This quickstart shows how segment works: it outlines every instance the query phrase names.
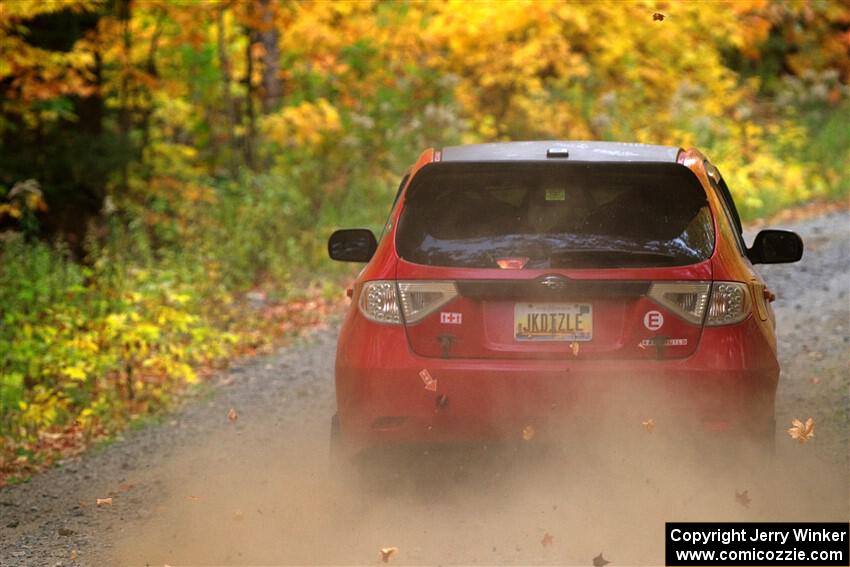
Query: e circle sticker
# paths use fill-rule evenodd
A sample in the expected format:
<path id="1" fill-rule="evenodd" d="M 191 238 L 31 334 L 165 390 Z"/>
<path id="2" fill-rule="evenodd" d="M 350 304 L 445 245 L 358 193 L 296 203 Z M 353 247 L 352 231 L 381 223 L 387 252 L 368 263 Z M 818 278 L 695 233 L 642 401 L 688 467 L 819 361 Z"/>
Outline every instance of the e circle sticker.
<path id="1" fill-rule="evenodd" d="M 662 314 L 658 311 L 653 310 L 646 313 L 643 320 L 644 325 L 648 330 L 652 331 L 656 331 L 662 327 L 664 322 L 664 318 Z"/>

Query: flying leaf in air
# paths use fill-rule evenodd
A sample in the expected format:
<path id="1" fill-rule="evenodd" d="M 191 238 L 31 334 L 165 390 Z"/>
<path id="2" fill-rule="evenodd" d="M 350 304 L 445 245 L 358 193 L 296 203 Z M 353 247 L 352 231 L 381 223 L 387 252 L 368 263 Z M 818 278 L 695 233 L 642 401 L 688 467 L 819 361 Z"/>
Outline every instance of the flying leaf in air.
<path id="1" fill-rule="evenodd" d="M 238 419 L 238 414 L 234 408 L 230 408 L 230 409 L 227 414 L 227 418 L 230 423 L 235 423 Z"/>
<path id="2" fill-rule="evenodd" d="M 578 342 L 574 341 L 570 343 L 570 348 L 572 352 L 573 356 L 578 356 L 580 349 L 580 345 Z"/>
<path id="3" fill-rule="evenodd" d="M 382 562 L 387 563 L 394 554 L 398 552 L 398 547 L 387 547 L 380 549 L 380 553 Z"/>
<path id="4" fill-rule="evenodd" d="M 792 427 L 787 430 L 787 431 L 791 438 L 796 440 L 802 444 L 806 443 L 810 438 L 814 437 L 815 433 L 814 432 L 815 426 L 813 418 L 809 417 L 804 423 L 797 419 L 792 419 Z"/>
<path id="5" fill-rule="evenodd" d="M 552 545 L 554 538 L 552 535 L 547 532 L 545 532 L 543 537 L 541 541 L 541 544 L 545 547 Z"/>
<path id="6" fill-rule="evenodd" d="M 596 567 L 603 567 L 611 562 L 605 559 L 604 558 L 602 552 L 600 552 L 600 554 L 593 558 L 593 566 Z"/>
<path id="7" fill-rule="evenodd" d="M 535 428 L 529 424 L 524 427 L 522 431 L 522 436 L 524 441 L 530 441 L 535 435 Z"/>
<path id="8" fill-rule="evenodd" d="M 653 21 L 663 21 L 665 17 L 664 14 L 658 13 L 654 13 L 652 17 Z"/>
<path id="9" fill-rule="evenodd" d="M 741 505 L 748 508 L 751 501 L 751 499 L 748 494 L 748 490 L 745 490 L 739 493 L 736 489 L 735 498 L 736 502 Z"/>
<path id="10" fill-rule="evenodd" d="M 653 418 L 650 418 L 642 422 L 642 425 L 647 431 L 651 433 L 655 430 L 656 426 L 656 424 Z"/>

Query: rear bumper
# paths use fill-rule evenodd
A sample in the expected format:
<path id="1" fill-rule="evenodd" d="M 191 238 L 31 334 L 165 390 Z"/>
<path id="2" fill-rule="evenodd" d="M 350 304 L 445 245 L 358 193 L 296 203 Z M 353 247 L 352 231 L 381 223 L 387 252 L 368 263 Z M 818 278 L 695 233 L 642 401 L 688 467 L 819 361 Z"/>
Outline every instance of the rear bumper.
<path id="1" fill-rule="evenodd" d="M 536 439 L 563 428 L 599 427 L 602 422 L 640 428 L 642 421 L 653 418 L 658 424 L 674 420 L 678 427 L 720 431 L 756 438 L 764 437 L 772 420 L 779 369 L 774 352 L 752 319 L 732 328 L 706 329 L 696 353 L 687 359 L 626 361 L 434 359 L 411 354 L 403 329 L 384 325 L 379 329 L 355 316 L 346 321 L 340 336 L 336 369 L 337 402 L 343 443 L 351 452 L 379 446 L 521 440 L 526 426 L 533 426 Z M 429 388 L 419 373 L 424 370 L 437 382 Z"/>

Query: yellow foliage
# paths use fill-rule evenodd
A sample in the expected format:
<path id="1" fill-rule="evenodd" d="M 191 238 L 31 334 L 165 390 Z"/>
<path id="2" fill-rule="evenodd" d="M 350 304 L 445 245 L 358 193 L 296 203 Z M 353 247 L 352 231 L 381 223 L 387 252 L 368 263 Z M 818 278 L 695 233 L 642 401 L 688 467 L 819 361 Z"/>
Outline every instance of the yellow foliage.
<path id="1" fill-rule="evenodd" d="M 341 127 L 340 115 L 334 106 L 325 99 L 321 98 L 315 102 L 303 102 L 297 106 L 284 108 L 280 111 L 263 117 L 260 128 L 268 139 L 283 146 L 303 146 L 310 147 L 320 145 L 327 137 L 331 133 L 340 131 Z"/>

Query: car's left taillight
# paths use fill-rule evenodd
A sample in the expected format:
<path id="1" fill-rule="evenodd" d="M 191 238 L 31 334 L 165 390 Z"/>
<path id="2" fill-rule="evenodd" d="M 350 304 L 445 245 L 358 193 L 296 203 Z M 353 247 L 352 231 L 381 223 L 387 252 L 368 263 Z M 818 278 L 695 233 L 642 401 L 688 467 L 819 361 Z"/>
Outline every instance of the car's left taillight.
<path id="1" fill-rule="evenodd" d="M 401 323 L 396 283 L 392 281 L 371 281 L 364 284 L 361 290 L 358 304 L 361 312 L 368 320 L 378 323 L 397 324 Z"/>
<path id="2" fill-rule="evenodd" d="M 401 324 L 402 320 L 408 324 L 416 323 L 458 295 L 455 284 L 451 282 L 427 281 L 404 281 L 378 280 L 364 283 L 359 298 L 358 305 L 361 312 L 370 321 L 387 324 Z"/>

